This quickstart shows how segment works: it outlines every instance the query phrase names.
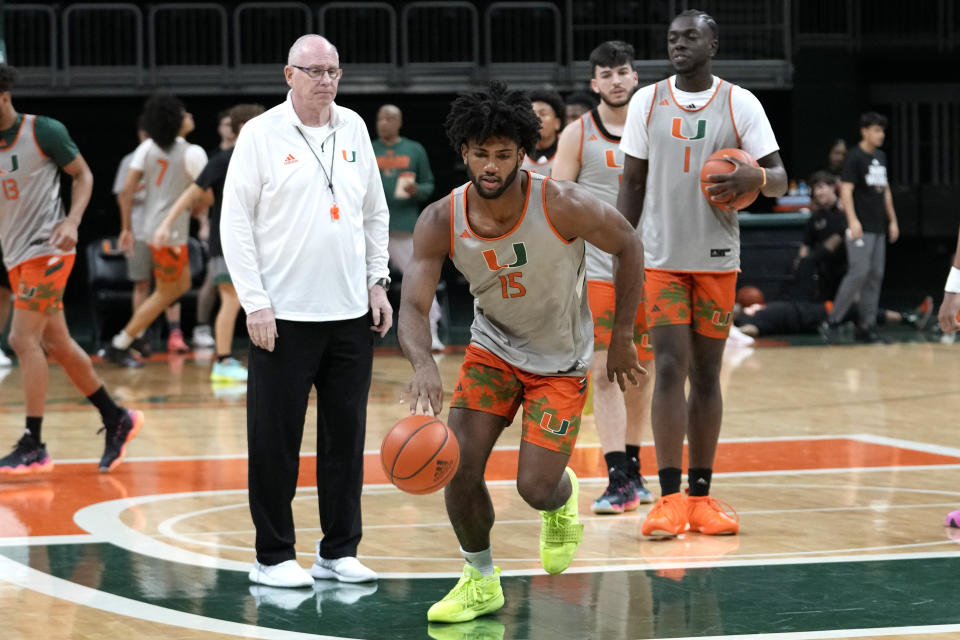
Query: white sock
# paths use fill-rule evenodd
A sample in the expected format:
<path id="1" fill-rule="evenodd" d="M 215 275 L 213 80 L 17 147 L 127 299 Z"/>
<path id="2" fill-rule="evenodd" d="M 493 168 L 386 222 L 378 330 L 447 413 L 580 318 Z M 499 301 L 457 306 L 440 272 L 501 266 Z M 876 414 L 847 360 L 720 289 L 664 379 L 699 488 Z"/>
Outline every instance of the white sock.
<path id="1" fill-rule="evenodd" d="M 112 338 L 112 346 L 117 349 L 126 349 L 130 346 L 134 339 L 134 338 L 130 336 L 123 330 L 122 330 Z"/>
<path id="2" fill-rule="evenodd" d="M 460 551 L 468 564 L 477 570 L 485 577 L 489 576 L 494 574 L 494 568 L 492 556 L 492 551 L 490 547 L 484 550 L 477 552 L 467 552 L 461 546 Z"/>

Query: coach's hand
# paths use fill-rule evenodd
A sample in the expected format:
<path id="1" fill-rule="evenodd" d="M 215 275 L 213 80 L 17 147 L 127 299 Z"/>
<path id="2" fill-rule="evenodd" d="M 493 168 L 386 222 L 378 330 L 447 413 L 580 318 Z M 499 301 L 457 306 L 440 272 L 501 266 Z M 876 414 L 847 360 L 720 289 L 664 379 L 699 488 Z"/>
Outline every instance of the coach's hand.
<path id="1" fill-rule="evenodd" d="M 369 304 L 372 314 L 372 323 L 371 330 L 378 332 L 382 339 L 392 326 L 393 320 L 393 310 L 386 293 L 385 289 L 378 284 L 374 284 L 369 290 Z"/>
<path id="2" fill-rule="evenodd" d="M 56 225 L 51 235 L 49 243 L 62 251 L 68 251 L 73 250 L 77 243 L 78 233 L 77 224 L 68 218 Z"/>
<path id="3" fill-rule="evenodd" d="M 246 323 L 249 336 L 253 344 L 267 351 L 272 352 L 275 347 L 275 342 L 278 337 L 274 313 L 271 308 L 264 308 L 247 315 Z"/>
<path id="4" fill-rule="evenodd" d="M 646 369 L 639 364 L 635 348 L 631 340 L 612 340 L 607 356 L 607 379 L 612 382 L 615 378 L 622 391 L 626 390 L 625 377 L 634 386 L 639 386 L 639 375 L 647 375 Z"/>

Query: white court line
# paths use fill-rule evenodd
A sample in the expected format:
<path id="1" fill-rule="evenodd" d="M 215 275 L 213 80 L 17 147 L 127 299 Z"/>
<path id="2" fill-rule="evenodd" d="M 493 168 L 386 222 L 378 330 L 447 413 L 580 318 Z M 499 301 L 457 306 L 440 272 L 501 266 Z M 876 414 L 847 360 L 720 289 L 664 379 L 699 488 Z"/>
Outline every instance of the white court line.
<path id="1" fill-rule="evenodd" d="M 739 443 L 775 442 L 805 441 L 846 439 L 922 451 L 956 457 L 960 457 L 960 449 L 884 437 L 863 433 L 855 434 L 815 435 L 721 438 L 720 444 Z M 126 462 L 157 462 L 247 459 L 246 453 L 232 454 L 177 456 L 125 457 Z M 56 459 L 59 464 L 74 464 L 97 463 L 100 459 Z M 493 451 L 519 451 L 519 445 L 501 445 L 493 447 Z M 578 444 L 576 449 L 600 449 L 600 444 Z M 364 449 L 364 455 L 379 455 L 379 449 Z M 312 452 L 302 452 L 300 458 L 315 458 L 316 454 Z M 654 447 L 653 441 L 643 441 L 640 447 Z"/>
<path id="2" fill-rule="evenodd" d="M 49 545 L 80 544 L 86 544 L 105 543 L 110 541 L 106 539 L 93 535 L 85 534 L 69 535 L 34 536 L 24 537 L 0 537 L 0 547 L 44 546 Z"/>
<path id="3" fill-rule="evenodd" d="M 339 637 L 282 630 L 216 619 L 174 610 L 101 591 L 52 576 L 0 555 L 0 581 L 5 581 L 23 588 L 86 607 L 145 621 L 169 625 L 193 630 L 269 640 L 348 640 Z"/>
<path id="4" fill-rule="evenodd" d="M 793 632 L 705 636 L 679 637 L 664 638 L 661 640 L 765 640 L 769 639 L 780 640 L 814 640 L 838 638 L 852 638 L 903 635 L 918 635 L 939 634 L 960 631 L 960 624 L 891 627 L 860 629 L 843 629 L 801 632 Z"/>
<path id="5" fill-rule="evenodd" d="M 134 505 L 201 496 L 234 495 L 244 494 L 246 490 L 226 490 L 153 495 L 109 501 L 89 506 L 77 512 L 74 519 L 77 524 L 94 535 L 118 546 L 143 555 L 189 564 L 234 571 L 248 571 L 249 563 L 204 554 L 181 548 L 131 528 L 121 521 L 119 514 Z M 909 558 L 960 557 L 960 551 L 876 554 L 864 555 L 862 551 L 874 551 L 947 545 L 954 544 L 950 539 L 934 541 L 896 545 L 827 550 L 742 555 L 734 558 L 709 562 L 709 566 L 743 566 L 785 564 L 800 564 L 812 562 L 863 562 L 875 560 L 900 560 Z M 254 552 L 249 547 L 197 540 L 175 531 L 174 525 L 196 515 L 242 507 L 244 503 L 233 503 L 181 514 L 160 523 L 161 534 L 185 544 L 243 551 Z M 614 566 L 604 565 L 580 566 L 570 570 L 589 572 L 703 567 L 704 563 L 679 560 L 673 563 L 656 562 Z M 446 577 L 459 577 L 459 572 L 396 572 L 379 574 L 384 577 L 409 578 Z M 948 495 L 960 495 L 960 492 L 875 486 L 860 486 L 858 490 L 897 491 L 923 494 Z M 507 575 L 542 575 L 542 570 L 527 569 L 504 572 Z M 750 483 L 743 486 L 778 488 L 782 485 L 767 483 Z M 299 493 L 308 494 L 295 499 L 310 499 L 313 489 L 300 489 Z M 792 488 L 824 488 L 817 485 L 793 484 Z M 590 557 L 577 559 L 577 563 L 602 560 Z M 362 555 L 363 559 L 389 559 L 381 556 Z M 617 559 L 621 561 L 635 561 L 641 557 Z M 301 552 L 297 555 L 313 557 L 312 553 Z M 414 561 L 424 561 L 424 558 L 408 558 Z"/>

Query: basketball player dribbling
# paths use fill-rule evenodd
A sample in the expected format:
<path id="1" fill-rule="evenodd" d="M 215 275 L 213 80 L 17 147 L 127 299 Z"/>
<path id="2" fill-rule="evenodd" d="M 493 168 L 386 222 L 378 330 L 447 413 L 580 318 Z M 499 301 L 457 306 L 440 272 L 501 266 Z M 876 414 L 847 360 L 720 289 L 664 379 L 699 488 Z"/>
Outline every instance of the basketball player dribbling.
<path id="1" fill-rule="evenodd" d="M 415 372 L 407 388 L 411 410 L 440 414 L 443 395 L 441 378 L 430 351 L 429 309 L 447 255 L 468 281 L 476 303 L 471 338 L 453 395 L 448 423 L 460 442 L 460 468 L 445 489 L 446 508 L 467 564 L 457 585 L 427 612 L 429 622 L 463 622 L 499 609 L 504 603 L 498 568 L 493 565 L 490 537 L 495 512 L 484 481 L 484 469 L 492 447 L 522 405 L 523 415 L 517 477 L 517 491 L 541 516 L 540 558 L 547 573 L 560 573 L 568 567 L 582 538 L 583 527 L 578 520 L 578 480 L 567 465 L 579 429 L 592 350 L 591 318 L 586 295 L 584 240 L 615 256 L 616 311 L 605 375 L 624 386 L 643 374 L 633 347 L 633 319 L 642 288 L 642 244 L 620 212 L 571 183 L 557 182 L 520 168 L 526 151 L 537 144 L 539 122 L 526 95 L 494 81 L 487 91 L 462 94 L 455 100 L 445 122 L 447 137 L 464 161 L 470 181 L 425 209 L 415 226 L 413 259 L 404 277 L 399 320 L 399 341 Z"/>
<path id="2" fill-rule="evenodd" d="M 0 476 L 52 471 L 53 461 L 40 437 L 48 382 L 47 356 L 59 363 L 71 381 L 100 411 L 107 443 L 98 468 L 105 473 L 119 465 L 128 443 L 142 427 L 143 413 L 122 408 L 115 403 L 94 371 L 90 358 L 71 337 L 65 321 L 62 298 L 74 262 L 78 228 L 92 192 L 93 175 L 63 124 L 51 118 L 15 112 L 10 93 L 18 75 L 13 67 L 0 65 L 0 225 L 4 264 L 16 297 L 9 341 L 19 360 L 25 398 L 26 430 L 12 452 L 0 460 Z M 60 196 L 60 170 L 73 177 L 69 212 L 65 218 Z"/>
<path id="3" fill-rule="evenodd" d="M 592 503 L 594 513 L 616 514 L 636 509 L 638 504 L 652 502 L 651 492 L 644 486 L 640 472 L 639 455 L 642 430 L 649 422 L 652 375 L 641 378 L 639 387 L 628 386 L 624 391 L 605 377 L 607 351 L 614 312 L 613 257 L 588 244 L 586 248 L 588 294 L 594 325 L 594 357 L 591 366 L 591 381 L 593 385 L 593 407 L 597 430 L 609 476 L 608 486 L 602 495 Z M 638 83 L 638 75 L 634 67 L 634 48 L 625 42 L 609 41 L 598 46 L 589 54 L 592 71 L 591 86 L 600 97 L 600 105 L 586 113 L 566 127 L 561 136 L 554 162 L 552 178 L 575 181 L 590 193 L 612 206 L 616 206 L 623 163 L 623 154 L 619 146 L 630 98 Z M 637 309 L 634 324 L 634 341 L 639 360 L 646 366 L 652 360 L 653 354 L 646 325 L 643 303 Z"/>
<path id="4" fill-rule="evenodd" d="M 938 312 L 938 324 L 946 336 L 954 334 L 960 329 L 960 233 L 958 233 L 957 248 L 955 252 L 944 290 L 944 297 Z M 946 526 L 954 528 L 960 528 L 960 509 L 947 514 Z"/>
<path id="5" fill-rule="evenodd" d="M 756 168 L 734 160 L 734 172 L 712 176 L 711 198 L 718 203 L 758 189 L 770 197 L 785 193 L 787 181 L 774 133 L 758 100 L 749 92 L 712 75 L 711 62 L 718 49 L 717 25 L 712 16 L 690 9 L 675 17 L 667 33 L 667 50 L 676 75 L 639 90 L 631 100 L 621 143 L 625 158 L 618 208 L 634 225 L 640 220 L 645 249 L 645 301 L 656 370 L 652 407 L 652 422 L 662 494 L 642 525 L 643 536 L 673 536 L 688 530 L 709 534 L 733 534 L 739 531 L 739 518 L 710 496 L 711 477 L 722 418 L 720 375 L 722 357 L 731 322 L 739 260 L 738 213 L 710 205 L 699 188 L 699 170 L 713 151 L 739 146 L 759 161 Z M 685 435 L 689 441 L 688 498 L 680 493 L 682 456 Z M 684 386 L 689 379 L 690 391 L 687 398 Z"/>

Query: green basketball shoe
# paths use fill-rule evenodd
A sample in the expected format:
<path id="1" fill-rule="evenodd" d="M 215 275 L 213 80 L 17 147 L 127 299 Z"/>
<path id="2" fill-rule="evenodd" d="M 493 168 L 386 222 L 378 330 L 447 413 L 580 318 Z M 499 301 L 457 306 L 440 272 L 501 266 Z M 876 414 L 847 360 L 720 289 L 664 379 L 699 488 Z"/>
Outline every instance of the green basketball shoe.
<path id="1" fill-rule="evenodd" d="M 462 576 L 455 587 L 441 600 L 430 607 L 427 614 L 428 621 L 453 623 L 458 622 L 465 622 L 500 609 L 504 604 L 504 597 L 500 582 L 500 568 L 495 566 L 493 575 L 485 577 L 476 569 L 465 564 Z"/>
<path id="2" fill-rule="evenodd" d="M 552 511 L 540 511 L 542 520 L 540 542 L 541 563 L 545 571 L 551 574 L 558 574 L 568 568 L 583 537 L 583 525 L 579 523 L 578 510 L 578 479 L 568 466 L 565 470 L 569 477 L 572 487 L 571 495 L 564 505 Z"/>

